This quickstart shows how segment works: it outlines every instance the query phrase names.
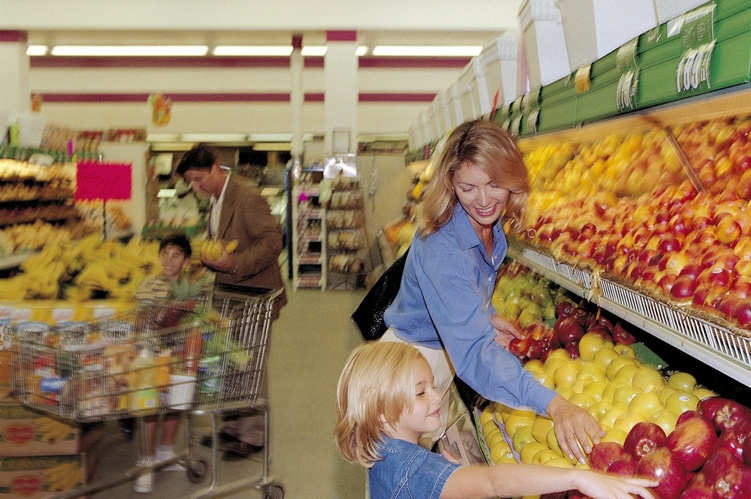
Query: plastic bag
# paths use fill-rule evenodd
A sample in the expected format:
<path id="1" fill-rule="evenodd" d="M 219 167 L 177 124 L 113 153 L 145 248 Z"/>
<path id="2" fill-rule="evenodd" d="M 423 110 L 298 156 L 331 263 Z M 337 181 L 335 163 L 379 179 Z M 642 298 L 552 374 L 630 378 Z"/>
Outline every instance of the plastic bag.
<path id="1" fill-rule="evenodd" d="M 399 290 L 402 276 L 408 252 L 408 250 L 388 268 L 373 286 L 351 316 L 366 341 L 378 340 L 388 328 L 384 321 L 383 315 L 395 298 Z"/>

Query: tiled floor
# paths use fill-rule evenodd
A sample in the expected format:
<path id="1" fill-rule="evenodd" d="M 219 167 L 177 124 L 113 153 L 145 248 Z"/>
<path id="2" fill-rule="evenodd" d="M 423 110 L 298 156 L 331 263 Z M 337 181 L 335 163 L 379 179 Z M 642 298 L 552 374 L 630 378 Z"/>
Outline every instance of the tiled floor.
<path id="1" fill-rule="evenodd" d="M 270 357 L 268 363 L 271 416 L 271 474 L 286 488 L 286 498 L 365 498 L 365 471 L 342 460 L 335 446 L 332 433 L 335 415 L 335 390 L 337 378 L 349 351 L 360 342 L 360 337 L 348 316 L 365 293 L 356 292 L 302 290 L 288 292 L 288 303 L 277 322 L 273 325 Z M 132 492 L 132 482 L 98 493 L 94 497 L 104 499 L 139 497 L 186 498 L 203 486 L 189 484 L 184 472 L 169 471 L 156 474 L 154 491 L 148 496 Z M 98 470 L 99 478 L 122 473 L 135 461 L 135 445 L 125 440 L 114 425 L 109 425 L 107 434 L 99 443 L 101 461 Z M 228 463 L 220 462 L 220 482 L 260 474 L 262 453 L 246 461 Z M 257 491 L 247 490 L 228 497 L 262 497 Z M 207 425 L 207 418 L 199 418 L 198 425 Z"/>

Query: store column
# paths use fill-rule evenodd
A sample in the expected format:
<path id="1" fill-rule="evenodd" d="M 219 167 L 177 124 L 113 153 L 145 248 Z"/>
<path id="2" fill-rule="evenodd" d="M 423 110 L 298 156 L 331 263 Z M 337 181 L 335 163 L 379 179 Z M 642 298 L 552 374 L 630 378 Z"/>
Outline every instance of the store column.
<path id="1" fill-rule="evenodd" d="M 293 35 L 292 42 L 293 50 L 290 59 L 290 65 L 291 87 L 290 98 L 292 125 L 291 156 L 295 162 L 301 165 L 303 149 L 303 106 L 304 100 L 303 77 L 302 35 Z"/>
<path id="2" fill-rule="evenodd" d="M 358 87 L 357 80 L 358 59 L 356 53 L 356 44 L 357 32 L 353 31 L 327 31 L 327 50 L 324 60 L 324 82 L 325 86 L 324 101 L 324 122 L 326 134 L 325 148 L 327 153 L 342 152 L 356 152 Z"/>
<path id="3" fill-rule="evenodd" d="M 4 130 L 5 123 L 15 121 L 19 116 L 28 113 L 30 109 L 29 59 L 26 53 L 27 45 L 27 33 L 23 31 L 0 31 L 0 64 L 3 69 L 3 76 L 0 80 L 0 124 L 0 130 Z"/>

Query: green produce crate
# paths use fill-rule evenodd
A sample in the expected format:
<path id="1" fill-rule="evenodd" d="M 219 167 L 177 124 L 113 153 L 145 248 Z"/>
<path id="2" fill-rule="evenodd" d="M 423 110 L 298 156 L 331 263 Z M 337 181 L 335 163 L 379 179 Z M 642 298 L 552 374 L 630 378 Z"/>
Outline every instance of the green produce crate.
<path id="1" fill-rule="evenodd" d="M 617 106 L 617 91 L 618 83 L 621 73 L 615 67 L 611 71 L 597 78 L 593 78 L 590 90 L 584 93 L 578 95 L 576 110 L 576 121 L 581 123 L 585 122 L 589 122 L 619 114 L 619 110 Z"/>
<path id="2" fill-rule="evenodd" d="M 642 68 L 637 99 L 637 108 L 644 108 L 688 97 L 731 86 L 749 81 L 751 74 L 751 29 L 745 33 L 730 39 L 718 42 L 713 54 L 710 67 L 710 77 L 711 89 L 698 89 L 678 94 L 676 86 L 676 72 L 680 59 L 680 55 L 662 63 Z"/>
<path id="3" fill-rule="evenodd" d="M 573 98 L 561 100 L 552 104 L 543 102 L 540 113 L 538 127 L 538 131 L 545 132 L 574 127 L 577 123 L 576 114 L 578 103 L 575 95 Z"/>

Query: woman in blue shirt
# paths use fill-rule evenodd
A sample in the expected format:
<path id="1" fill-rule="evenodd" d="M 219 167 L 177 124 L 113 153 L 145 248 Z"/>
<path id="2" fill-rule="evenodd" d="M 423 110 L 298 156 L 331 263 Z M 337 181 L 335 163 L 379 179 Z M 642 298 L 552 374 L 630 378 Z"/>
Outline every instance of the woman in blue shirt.
<path id="1" fill-rule="evenodd" d="M 454 373 L 485 398 L 515 407 L 526 406 L 552 418 L 560 447 L 570 458 L 585 462 L 585 455 L 604 433 L 593 417 L 535 380 L 506 348 L 517 332 L 513 326 L 495 313 L 491 303 L 497 272 L 506 254 L 507 246 L 502 226 L 504 219 L 519 225 L 529 189 L 526 169 L 521 154 L 512 138 L 493 122 L 473 121 L 457 127 L 448 139 L 433 179 L 425 191 L 419 230 L 410 247 L 398 295 L 385 314 L 384 319 L 389 328 L 382 340 L 407 342 L 417 346 L 431 365 L 438 389 L 447 390 Z"/>

